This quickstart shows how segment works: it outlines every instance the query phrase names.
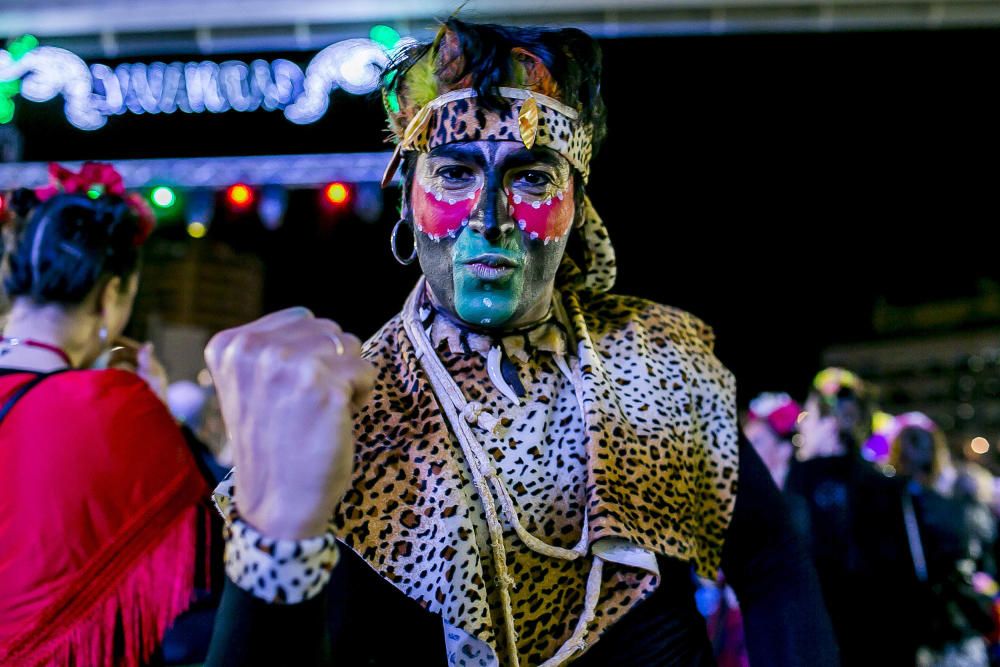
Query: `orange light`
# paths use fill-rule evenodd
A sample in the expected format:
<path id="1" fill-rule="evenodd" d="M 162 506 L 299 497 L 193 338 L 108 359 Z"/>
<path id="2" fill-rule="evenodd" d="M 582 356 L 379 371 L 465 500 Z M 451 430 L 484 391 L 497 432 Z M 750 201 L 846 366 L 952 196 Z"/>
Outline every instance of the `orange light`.
<path id="1" fill-rule="evenodd" d="M 335 205 L 341 205 L 347 202 L 349 198 L 349 190 L 345 184 L 339 182 L 335 182 L 326 186 L 324 190 L 324 195 L 328 202 Z"/>
<path id="2" fill-rule="evenodd" d="M 244 208 L 249 206 L 253 203 L 254 195 L 253 191 L 249 186 L 239 183 L 229 187 L 227 194 L 228 201 L 233 205 L 240 208 Z"/>

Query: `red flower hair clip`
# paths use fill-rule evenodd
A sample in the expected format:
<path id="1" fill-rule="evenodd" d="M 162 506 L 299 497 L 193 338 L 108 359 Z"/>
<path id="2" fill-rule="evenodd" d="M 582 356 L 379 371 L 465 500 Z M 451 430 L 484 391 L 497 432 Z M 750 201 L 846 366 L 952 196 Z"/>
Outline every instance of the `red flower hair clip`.
<path id="1" fill-rule="evenodd" d="M 35 193 L 40 201 L 44 201 L 59 193 L 87 195 L 93 199 L 103 195 L 113 195 L 123 198 L 139 219 L 139 228 L 133 241 L 138 247 L 147 241 L 155 226 L 155 215 L 150 207 L 140 195 L 126 192 L 122 176 L 111 164 L 96 162 L 85 162 L 78 173 L 55 163 L 50 163 L 49 168 L 50 184 L 36 189 Z"/>
<path id="2" fill-rule="evenodd" d="M 764 393 L 751 401 L 748 416 L 749 420 L 756 420 L 765 421 L 780 437 L 787 438 L 793 436 L 796 430 L 799 416 L 802 410 L 800 406 L 787 393 Z"/>
<path id="3" fill-rule="evenodd" d="M 9 197 L 8 193 L 4 192 L 0 192 L 0 230 L 1 230 L 14 219 L 8 203 Z"/>

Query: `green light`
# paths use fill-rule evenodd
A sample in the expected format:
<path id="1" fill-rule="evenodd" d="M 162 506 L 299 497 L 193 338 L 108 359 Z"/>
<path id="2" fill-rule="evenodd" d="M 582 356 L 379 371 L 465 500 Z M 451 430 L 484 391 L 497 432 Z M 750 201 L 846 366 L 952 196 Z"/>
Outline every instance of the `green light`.
<path id="1" fill-rule="evenodd" d="M 382 25 L 376 25 L 370 29 L 370 39 L 380 44 L 388 50 L 394 48 L 401 38 L 398 32 L 390 26 Z"/>
<path id="2" fill-rule="evenodd" d="M 8 123 L 13 119 L 15 107 L 13 101 L 0 95 L 0 124 L 4 124 Z"/>
<path id="3" fill-rule="evenodd" d="M 7 47 L 7 50 L 13 60 L 18 60 L 30 51 L 39 45 L 38 39 L 31 34 L 25 34 L 12 41 Z"/>
<path id="4" fill-rule="evenodd" d="M 387 110 L 397 114 L 400 110 L 398 98 L 393 85 L 398 72 L 394 70 L 386 75 L 383 80 L 383 89 L 385 92 L 384 99 Z"/>
<path id="5" fill-rule="evenodd" d="M 98 199 L 103 193 L 103 187 L 93 186 L 87 190 L 87 196 L 92 199 Z"/>
<path id="6" fill-rule="evenodd" d="M 20 80 L 11 80 L 7 81 L 0 81 L 0 124 L 10 123 L 13 118 L 15 110 L 15 104 L 11 98 L 19 92 L 20 88 Z"/>
<path id="7" fill-rule="evenodd" d="M 151 199 L 154 204 L 161 208 L 167 208 L 173 206 L 176 201 L 176 196 L 174 192 L 171 188 L 164 186 L 158 186 L 151 191 Z"/>

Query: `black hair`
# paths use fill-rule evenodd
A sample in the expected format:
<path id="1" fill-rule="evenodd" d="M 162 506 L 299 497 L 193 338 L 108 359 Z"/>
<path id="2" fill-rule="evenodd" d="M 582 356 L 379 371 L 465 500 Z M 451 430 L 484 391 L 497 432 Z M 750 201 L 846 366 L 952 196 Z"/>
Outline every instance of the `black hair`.
<path id="1" fill-rule="evenodd" d="M 510 102 L 498 96 L 497 88 L 508 83 L 513 78 L 511 50 L 520 47 L 538 57 L 544 64 L 559 87 L 562 102 L 578 110 L 581 119 L 593 126 L 592 146 L 595 156 L 606 134 L 606 111 L 601 94 L 602 51 L 596 40 L 583 31 L 575 28 L 560 28 L 520 27 L 470 23 L 451 17 L 444 23 L 458 38 L 464 58 L 464 71 L 457 74 L 456 78 L 470 77 L 472 86 L 485 106 L 497 110 L 508 107 Z M 425 42 L 404 49 L 386 67 L 382 78 L 389 93 L 397 93 L 408 70 L 428 52 L 433 43 Z"/>
<path id="2" fill-rule="evenodd" d="M 942 462 L 941 457 L 946 454 L 947 444 L 940 432 L 929 431 L 923 428 L 915 426 L 907 426 L 900 431 L 892 445 L 890 462 L 898 468 L 904 465 L 912 466 L 914 462 L 903 459 L 904 454 L 915 449 L 924 449 L 929 450 L 931 458 L 918 469 L 911 468 L 905 472 L 912 474 L 917 472 L 929 474 L 936 477 L 941 472 Z"/>
<path id="3" fill-rule="evenodd" d="M 136 213 L 123 198 L 113 195 L 102 195 L 93 200 L 86 195 L 62 193 L 52 197 L 21 213 L 26 214 L 26 221 L 18 236 L 15 247 L 10 250 L 8 271 L 4 279 L 4 288 L 11 298 L 28 297 L 38 304 L 54 303 L 71 306 L 81 304 L 101 280 L 116 276 L 124 281 L 139 269 L 140 253 L 136 240 L 139 236 L 140 222 Z M 21 201 L 28 202 L 31 198 L 22 192 Z"/>
<path id="4" fill-rule="evenodd" d="M 37 195 L 33 189 L 27 188 L 20 188 L 11 192 L 8 198 L 8 208 L 13 214 L 17 220 L 21 220 L 26 219 L 32 209 L 36 207 L 40 202 Z"/>

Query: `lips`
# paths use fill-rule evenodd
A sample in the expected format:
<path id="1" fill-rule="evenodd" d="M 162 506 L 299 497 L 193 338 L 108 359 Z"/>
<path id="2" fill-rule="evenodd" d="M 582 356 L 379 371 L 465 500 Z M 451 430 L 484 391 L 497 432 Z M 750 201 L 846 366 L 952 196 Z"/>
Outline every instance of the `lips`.
<path id="1" fill-rule="evenodd" d="M 484 280 L 495 280 L 507 276 L 520 266 L 519 262 L 503 255 L 490 253 L 480 255 L 464 263 L 466 267 L 477 277 Z"/>

